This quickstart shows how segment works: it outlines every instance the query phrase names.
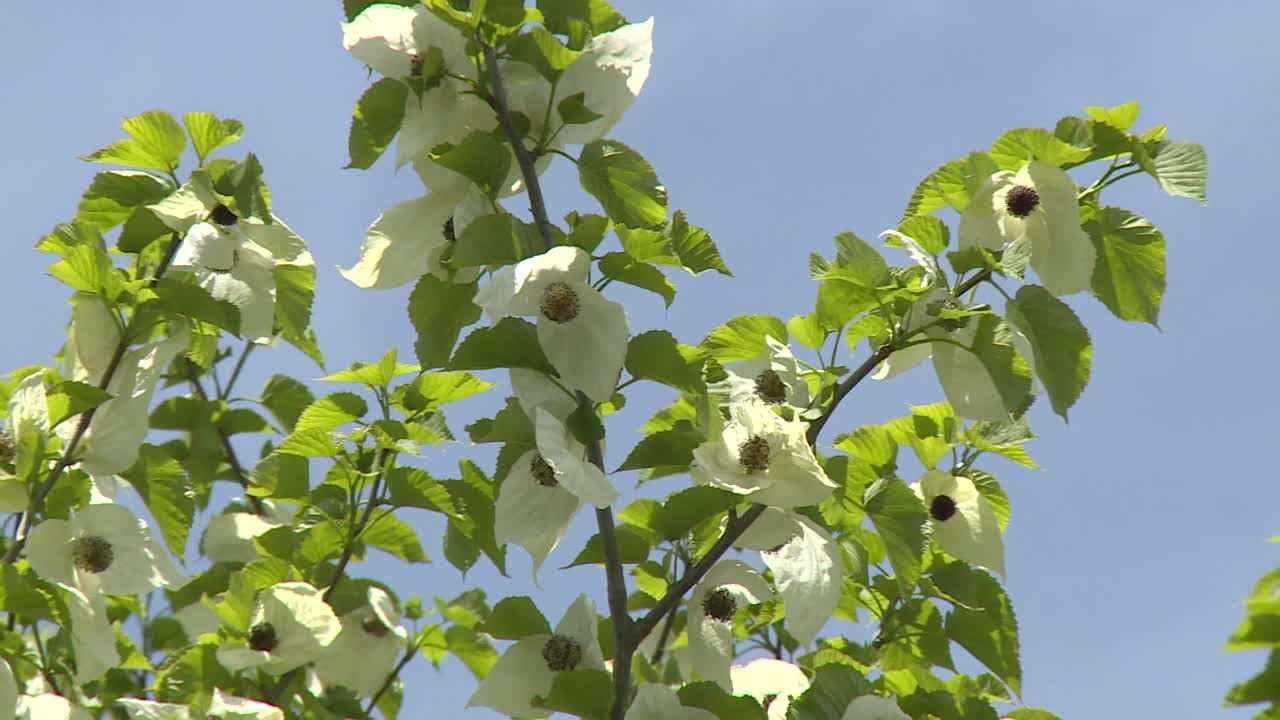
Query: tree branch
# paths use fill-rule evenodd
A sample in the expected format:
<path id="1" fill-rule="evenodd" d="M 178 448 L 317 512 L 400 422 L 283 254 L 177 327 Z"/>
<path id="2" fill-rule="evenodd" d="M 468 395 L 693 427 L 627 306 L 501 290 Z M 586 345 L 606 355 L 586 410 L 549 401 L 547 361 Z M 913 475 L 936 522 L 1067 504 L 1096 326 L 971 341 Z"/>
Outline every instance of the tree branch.
<path id="1" fill-rule="evenodd" d="M 536 226 L 549 250 L 554 243 L 544 198 L 537 175 L 534 159 L 525 146 L 523 138 L 514 123 L 499 70 L 494 48 L 484 44 L 483 53 L 492 93 L 492 106 L 497 114 L 500 124 L 511 143 L 515 157 L 523 178 L 530 201 L 530 210 Z"/>
<path id="2" fill-rule="evenodd" d="M 215 429 L 220 441 L 226 461 L 233 474 L 246 493 L 245 494 L 255 514 L 261 516 L 265 515 L 265 507 L 261 499 L 248 493 L 250 481 L 231 443 L 230 435 L 218 424 Z M 207 402 L 209 397 L 200 381 L 196 364 L 188 359 L 183 359 L 187 366 L 187 378 L 192 390 L 201 401 Z"/>

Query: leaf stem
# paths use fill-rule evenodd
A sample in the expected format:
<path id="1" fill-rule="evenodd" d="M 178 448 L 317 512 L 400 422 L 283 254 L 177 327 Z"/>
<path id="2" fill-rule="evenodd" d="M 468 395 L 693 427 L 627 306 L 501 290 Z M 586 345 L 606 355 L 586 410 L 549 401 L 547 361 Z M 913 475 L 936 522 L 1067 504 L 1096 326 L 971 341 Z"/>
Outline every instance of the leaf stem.
<path id="1" fill-rule="evenodd" d="M 265 516 L 266 509 L 261 499 L 247 492 L 250 486 L 250 481 L 248 475 L 240 462 L 231 441 L 230 434 L 219 424 L 215 428 L 228 466 L 246 494 L 254 513 L 260 516 Z M 196 364 L 188 359 L 183 358 L 187 368 L 187 376 L 188 382 L 194 394 L 202 401 L 206 402 L 210 399 L 200 380 Z"/>

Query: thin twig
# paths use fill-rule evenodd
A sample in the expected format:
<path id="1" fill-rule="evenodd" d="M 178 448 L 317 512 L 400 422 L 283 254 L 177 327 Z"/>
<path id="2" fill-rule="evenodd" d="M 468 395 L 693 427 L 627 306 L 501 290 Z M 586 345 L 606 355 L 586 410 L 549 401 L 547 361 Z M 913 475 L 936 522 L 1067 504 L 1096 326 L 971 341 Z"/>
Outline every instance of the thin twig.
<path id="1" fill-rule="evenodd" d="M 491 105 L 497 114 L 500 124 L 510 141 L 529 196 L 530 208 L 535 223 L 548 249 L 554 244 L 544 198 L 537 175 L 534 159 L 525 146 L 523 138 L 514 123 L 499 70 L 495 51 L 491 46 L 483 45 L 484 58 L 492 91 Z"/>
<path id="2" fill-rule="evenodd" d="M 233 474 L 244 490 L 255 514 L 262 516 L 266 513 L 265 507 L 261 499 L 247 492 L 251 484 L 248 476 L 239 460 L 232 444 L 229 433 L 218 424 L 215 429 L 220 441 L 226 461 Z M 193 391 L 201 401 L 207 402 L 209 397 L 200 381 L 196 364 L 186 359 L 188 382 Z"/>
<path id="3" fill-rule="evenodd" d="M 378 701 L 381 697 L 391 686 L 399 674 L 416 655 L 420 647 L 416 646 L 410 648 L 388 675 L 383 684 L 371 698 L 365 709 L 364 716 L 369 717 Z"/>

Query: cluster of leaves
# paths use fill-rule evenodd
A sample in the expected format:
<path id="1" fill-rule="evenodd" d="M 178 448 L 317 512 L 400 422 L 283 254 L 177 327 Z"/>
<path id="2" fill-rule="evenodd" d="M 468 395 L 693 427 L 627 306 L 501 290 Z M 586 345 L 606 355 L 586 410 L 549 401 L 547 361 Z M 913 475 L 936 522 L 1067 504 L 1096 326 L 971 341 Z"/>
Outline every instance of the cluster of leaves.
<path id="1" fill-rule="evenodd" d="M 1232 634 L 1225 650 L 1268 649 L 1269 654 L 1263 670 L 1253 677 L 1233 687 L 1226 695 L 1227 705 L 1248 705 L 1267 704 L 1256 716 L 1254 720 L 1273 720 L 1280 717 L 1280 567 L 1259 578 L 1250 596 L 1245 600 L 1245 618 Z M 1271 542 L 1280 542 L 1279 536 L 1271 539 Z"/>

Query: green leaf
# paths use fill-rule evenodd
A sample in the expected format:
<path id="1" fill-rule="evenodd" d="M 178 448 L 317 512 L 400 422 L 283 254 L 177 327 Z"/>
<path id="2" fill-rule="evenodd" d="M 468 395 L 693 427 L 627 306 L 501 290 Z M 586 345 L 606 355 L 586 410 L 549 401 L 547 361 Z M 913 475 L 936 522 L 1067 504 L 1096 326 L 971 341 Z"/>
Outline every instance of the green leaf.
<path id="1" fill-rule="evenodd" d="M 666 221 L 667 198 L 666 189 L 660 183 L 652 167 L 636 152 L 620 142 L 601 139 L 585 145 L 579 158 L 579 181 L 584 190 L 596 198 L 615 222 L 634 228 L 659 228 Z"/>
<path id="2" fill-rule="evenodd" d="M 848 665 L 838 664 L 828 664 L 817 668 L 813 681 L 808 690 L 793 700 L 790 706 L 790 713 L 798 720 L 844 720 L 846 707 L 857 697 L 872 693 L 872 688 L 864 676 Z"/>
<path id="3" fill-rule="evenodd" d="M 397 350 L 393 347 L 376 363 L 355 362 L 348 369 L 317 379 L 322 382 L 347 382 L 361 384 L 371 389 L 380 388 L 385 390 L 394 378 L 405 374 L 419 371 L 418 366 L 400 363 L 396 361 Z"/>
<path id="4" fill-rule="evenodd" d="M 106 163 L 170 172 L 178 167 L 180 154 L 185 150 L 187 139 L 182 127 L 166 112 L 153 110 L 125 119 L 120 126 L 130 138 L 120 140 L 81 159 L 89 162 Z"/>
<path id="5" fill-rule="evenodd" d="M 448 527 L 458 533 L 486 555 L 500 572 L 505 575 L 505 546 L 499 547 L 494 537 L 494 487 L 492 482 L 477 465 L 465 460 L 459 463 L 462 473 L 461 479 L 445 481 L 446 487 L 458 505 L 461 519 L 450 518 Z"/>
<path id="6" fill-rule="evenodd" d="M 121 475 L 133 486 L 155 520 L 170 551 L 178 558 L 184 557 L 187 539 L 193 523 L 194 511 L 194 495 L 182 465 L 162 448 L 144 443 L 139 449 L 138 458 L 134 465 Z"/>
<path id="7" fill-rule="evenodd" d="M 55 427 L 67 419 L 100 405 L 113 397 L 110 393 L 94 385 L 75 381 L 64 381 L 48 388 L 46 396 L 50 428 Z"/>
<path id="8" fill-rule="evenodd" d="M 450 516 L 456 516 L 457 512 L 447 488 L 443 484 L 432 478 L 424 470 L 408 467 L 398 467 L 387 473 L 386 480 L 390 503 L 396 507 L 411 507 L 435 511 Z"/>
<path id="9" fill-rule="evenodd" d="M 858 315 L 876 306 L 878 294 L 877 289 L 842 278 L 833 278 L 822 282 L 819 286 L 814 316 L 821 327 L 826 331 L 835 332 Z"/>
<path id="10" fill-rule="evenodd" d="M 468 267 L 490 265 L 512 265 L 523 259 L 538 255 L 545 251 L 545 242 L 535 226 L 506 213 L 483 216 L 468 224 L 454 249 L 451 261 L 454 267 Z"/>
<path id="11" fill-rule="evenodd" d="M 682 266 L 692 274 L 697 275 L 708 270 L 714 270 L 726 276 L 732 276 L 723 261 L 717 247 L 708 234 L 703 228 L 688 223 L 684 211 L 676 210 L 666 227 L 665 232 L 670 248 L 678 258 Z"/>
<path id="12" fill-rule="evenodd" d="M 281 499 L 290 499 L 307 498 L 310 488 L 308 473 L 309 469 L 308 462 L 305 457 L 293 454 L 285 454 L 277 451 L 262 459 L 251 471 L 251 486 L 248 491 L 250 494 Z"/>
<path id="13" fill-rule="evenodd" d="M 367 8 L 375 4 L 381 4 L 398 5 L 412 7 L 420 4 L 420 0 L 343 0 L 343 4 L 345 15 L 348 21 L 352 20 Z"/>
<path id="14" fill-rule="evenodd" d="M 497 662 L 498 654 L 489 643 L 472 628 L 454 624 L 445 629 L 445 638 L 449 653 L 460 661 L 478 678 L 483 678 Z"/>
<path id="15" fill-rule="evenodd" d="M 765 336 L 771 336 L 784 343 L 789 339 L 785 324 L 778 318 L 768 315 L 746 315 L 729 320 L 711 332 L 701 341 L 700 346 L 709 356 L 722 363 L 733 362 L 753 358 L 761 353 L 766 346 Z"/>
<path id="16" fill-rule="evenodd" d="M 880 252 L 853 233 L 847 231 L 839 233 L 835 238 L 836 252 L 835 262 L 830 265 L 823 277 L 829 279 L 840 279 L 870 288 L 874 288 L 888 281 L 888 266 Z"/>
<path id="17" fill-rule="evenodd" d="M 295 432 L 302 432 L 313 429 L 318 429 L 328 432 L 340 426 L 359 420 L 368 412 L 367 403 L 358 395 L 348 392 L 339 392 L 318 399 L 305 408 L 296 422 Z"/>
<path id="18" fill-rule="evenodd" d="M 243 123 L 234 119 L 219 119 L 211 112 L 188 112 L 183 115 L 183 123 L 190 137 L 200 165 L 204 163 L 204 159 L 214 151 L 239 140 L 243 133 Z"/>
<path id="19" fill-rule="evenodd" d="M 619 559 L 622 564 L 636 564 L 647 560 L 651 547 L 650 542 L 642 531 L 628 525 L 621 525 L 616 528 L 616 540 Z M 562 569 L 588 564 L 604 564 L 605 560 L 602 542 L 599 533 L 590 538 L 583 549 L 573 561 Z"/>
<path id="20" fill-rule="evenodd" d="M 1153 174 L 1168 195 L 1191 198 L 1204 204 L 1206 200 L 1207 166 L 1207 154 L 1201 144 L 1187 141 L 1169 141 L 1161 144 L 1153 159 Z"/>
<path id="21" fill-rule="evenodd" d="M 674 285 L 654 266 L 648 263 L 637 261 L 625 252 L 606 253 L 599 261 L 598 266 L 603 276 L 652 292 L 663 298 L 665 306 L 669 308 L 674 299 L 676 292 Z"/>
<path id="22" fill-rule="evenodd" d="M 1105 108 L 1098 106 L 1089 106 L 1084 109 L 1087 116 L 1093 120 L 1106 124 L 1120 131 L 1127 131 L 1136 120 L 1139 113 L 1139 107 L 1137 102 L 1131 101 L 1109 108 Z"/>
<path id="23" fill-rule="evenodd" d="M 445 144 L 437 147 L 431 151 L 431 159 L 442 166 L 451 169 L 469 179 L 490 198 L 495 198 L 504 187 L 510 168 L 513 156 L 502 137 L 492 132 L 476 131 L 470 133 L 457 145 Z"/>
<path id="24" fill-rule="evenodd" d="M 605 0 L 537 0 L 536 6 L 543 14 L 546 28 L 552 33 L 569 36 L 570 38 L 597 35 L 616 29 L 626 23 L 626 19 Z"/>
<path id="25" fill-rule="evenodd" d="M 75 290 L 106 296 L 108 300 L 114 300 L 118 293 L 120 281 L 98 231 L 89 226 L 77 223 L 58 225 L 52 234 L 41 241 L 36 249 L 42 249 L 57 242 L 66 244 L 56 251 L 62 254 L 61 259 L 49 266 L 48 273 Z"/>
<path id="26" fill-rule="evenodd" d="M 370 546 L 387 552 L 395 557 L 410 563 L 419 563 L 428 562 L 428 558 L 422 548 L 412 527 L 393 515 L 389 514 L 381 514 L 367 526 L 360 536 L 360 540 Z"/>
<path id="27" fill-rule="evenodd" d="M 221 195 L 232 198 L 231 208 L 238 217 L 257 217 L 269 221 L 270 217 L 269 197 L 262 178 L 263 170 L 259 161 L 254 153 L 248 153 L 244 160 L 231 165 L 214 180 L 214 190 Z M 309 268 L 313 274 L 315 268 Z"/>
<path id="28" fill-rule="evenodd" d="M 431 275 L 423 275 L 410 295 L 408 309 L 410 319 L 417 333 L 415 351 L 419 362 L 423 368 L 434 368 L 446 365 L 462 329 L 476 322 L 481 317 L 481 309 L 473 302 L 478 284 L 456 284 L 441 280 Z"/>
<path id="29" fill-rule="evenodd" d="M 160 305 L 174 317 L 186 317 L 208 323 L 238 336 L 240 332 L 240 309 L 235 305 L 227 301 L 213 298 L 205 288 L 196 283 L 194 277 L 188 275 L 183 277 L 175 276 L 164 277 L 152 288 L 158 297 Z"/>
<path id="30" fill-rule="evenodd" d="M 1230 705 L 1242 705 L 1268 702 L 1272 703 L 1272 713 L 1280 706 L 1280 648 L 1272 650 L 1262 671 L 1245 682 L 1233 686 L 1226 696 L 1226 702 Z"/>
<path id="31" fill-rule="evenodd" d="M 907 485 L 897 479 L 883 482 L 877 491 L 874 485 L 865 501 L 866 511 L 884 542 L 889 560 L 894 570 L 898 584 L 904 594 L 911 591 L 920 575 L 922 558 L 926 540 L 925 527 L 928 521 L 928 513 L 919 498 Z"/>
<path id="32" fill-rule="evenodd" d="M 935 256 L 943 254 L 949 245 L 950 235 L 948 226 L 938 218 L 930 215 L 906 217 L 897 227 L 897 232 L 912 238 L 928 252 Z M 891 236 L 884 243 L 889 246 L 900 246 L 901 242 Z"/>
<path id="33" fill-rule="evenodd" d="M 275 326 L 284 340 L 302 352 L 323 368 L 323 357 L 318 345 L 311 323 L 311 312 L 314 299 L 315 267 L 286 264 L 275 264 L 271 270 L 276 285 Z"/>
<path id="34" fill-rule="evenodd" d="M 664 539 L 671 541 L 682 539 L 697 525 L 735 506 L 739 499 L 737 495 L 708 486 L 694 486 L 673 494 L 658 508 L 653 519 L 653 528 L 659 531 Z"/>
<path id="35" fill-rule="evenodd" d="M 987 573 L 957 561 L 935 564 L 929 576 L 939 588 L 962 604 L 953 608 L 946 621 L 946 635 L 960 645 L 1007 684 L 1015 694 L 1020 693 L 1021 670 L 1019 656 L 1019 644 L 1016 620 L 1009 598 L 998 582 Z"/>
<path id="36" fill-rule="evenodd" d="M 354 107 L 348 142 L 350 160 L 346 168 L 364 169 L 371 167 L 389 145 L 401 128 L 409 89 L 407 85 L 397 79 L 383 78 L 372 84 L 362 95 Z"/>
<path id="37" fill-rule="evenodd" d="M 988 473 L 979 470 L 969 469 L 963 473 L 972 480 L 979 493 L 987 502 L 994 514 L 1001 532 L 1007 530 L 1010 514 L 1010 505 L 1008 497 L 996 479 Z"/>
<path id="38" fill-rule="evenodd" d="M 172 242 L 177 242 L 181 241 L 182 236 L 164 223 L 149 208 L 139 208 L 132 213 L 125 222 L 116 242 L 117 248 L 122 252 L 134 254 L 140 253 L 154 242 L 162 238 Z"/>
<path id="39" fill-rule="evenodd" d="M 1094 242 L 1096 261 L 1091 283 L 1093 292 L 1116 317 L 1125 320 L 1138 320 L 1157 325 L 1160 304 L 1165 288 L 1165 241 L 1163 235 L 1146 219 L 1120 208 L 1106 207 L 1096 212 L 1084 222 L 1084 228 Z"/>
<path id="40" fill-rule="evenodd" d="M 84 194 L 77 210 L 76 220 L 101 232 L 125 222 L 136 209 L 162 200 L 173 190 L 168 183 L 151 173 L 139 171 L 106 171 L 97 174 Z"/>
<path id="41" fill-rule="evenodd" d="M 285 437 L 276 449 L 276 453 L 306 457 L 317 457 L 332 456 L 338 454 L 339 448 L 329 436 L 328 431 L 318 428 L 313 428 L 304 430 L 298 430 Z"/>
<path id="42" fill-rule="evenodd" d="M 585 103 L 585 92 L 579 92 L 564 98 L 557 103 L 557 112 L 561 120 L 567 124 L 586 124 L 594 121 L 604 116 L 590 109 Z"/>
<path id="43" fill-rule="evenodd" d="M 406 406 L 415 411 L 433 410 L 445 404 L 463 400 L 493 388 L 494 383 L 483 380 L 467 372 L 447 372 L 426 372 L 419 375 L 410 385 L 404 386 L 406 390 L 403 400 Z"/>
<path id="44" fill-rule="evenodd" d="M 660 431 L 646 436 L 638 442 L 623 462 L 614 472 L 661 467 L 686 467 L 692 462 L 693 452 L 705 439 L 703 433 L 687 423 L 681 423 L 675 429 Z"/>
<path id="45" fill-rule="evenodd" d="M 581 52 L 572 50 L 563 45 L 558 39 L 543 27 L 534 24 L 527 33 L 518 35 L 507 42 L 506 49 L 512 57 L 533 67 L 549 82 L 555 82 L 563 70 L 582 54 Z"/>
<path id="46" fill-rule="evenodd" d="M 1031 346 L 1034 357 L 1035 370 L 1045 388 L 1055 412 L 1066 419 L 1068 410 L 1077 400 L 1088 381 L 1091 365 L 1091 342 L 1087 331 L 1070 307 L 1040 286 L 1024 285 L 1006 306 L 1007 319 L 1022 332 Z"/>
<path id="47" fill-rule="evenodd" d="M 551 626 L 529 596 L 513 596 L 502 599 L 494 605 L 489 616 L 480 626 L 480 630 L 498 639 L 509 640 L 517 640 L 530 635 L 551 633 Z"/>
<path id="48" fill-rule="evenodd" d="M 521 367 L 550 373 L 554 371 L 538 343 L 536 327 L 523 319 L 508 317 L 491 326 L 474 330 L 460 343 L 448 367 L 454 370 L 468 370 Z"/>
<path id="49" fill-rule="evenodd" d="M 531 705 L 553 712 L 561 712 L 589 720 L 607 720 L 614 696 L 612 675 L 604 670 L 590 670 L 584 669 L 560 671 L 554 674 L 550 691 L 546 696 L 535 696 Z"/>
<path id="50" fill-rule="evenodd" d="M 736 696 L 728 693 L 716 683 L 704 681 L 685 685 L 676 691 L 681 704 L 687 707 L 703 709 L 711 713 L 719 720 L 766 720 L 765 710 L 753 698 L 743 695 Z M 839 720 L 838 714 L 833 720 Z"/>
<path id="51" fill-rule="evenodd" d="M 838 436 L 833 443 L 836 448 L 875 467 L 893 469 L 896 465 L 898 444 L 888 430 L 881 426 L 868 425 L 857 428 L 853 433 Z"/>
<path id="52" fill-rule="evenodd" d="M 913 192 L 903 217 L 929 214 L 944 207 L 950 207 L 959 212 L 963 211 L 978 188 L 989 179 L 990 175 L 999 170 L 995 161 L 987 153 L 975 152 L 964 158 L 953 160 L 943 165 L 924 179 Z"/>
<path id="53" fill-rule="evenodd" d="M 1035 159 L 1059 167 L 1068 167 L 1082 162 L 1090 156 L 1089 149 L 1074 146 L 1059 139 L 1049 131 L 1042 128 L 1020 128 L 1008 131 L 995 141 L 990 149 L 990 156 L 1001 170 L 1018 170 L 1030 160 Z"/>
<path id="54" fill-rule="evenodd" d="M 287 375 L 276 374 L 269 378 L 262 391 L 259 401 L 284 428 L 288 432 L 292 432 L 303 410 L 314 401 L 314 397 L 306 385 Z"/>
<path id="55" fill-rule="evenodd" d="M 594 251 L 603 240 L 606 233 L 610 226 L 610 219 L 604 216 L 592 214 L 580 214 L 576 212 L 571 212 L 565 215 L 566 224 L 572 229 L 565 239 L 565 244 L 582 248 L 589 253 Z"/>
<path id="56" fill-rule="evenodd" d="M 1046 710 L 1034 708 L 1020 708 L 1004 712 L 1004 716 L 1010 720 L 1062 720 L 1059 716 Z"/>
<path id="57" fill-rule="evenodd" d="M 633 378 L 651 380 L 686 392 L 701 393 L 705 388 L 702 377 L 702 353 L 695 347 L 681 344 L 666 330 L 653 330 L 635 336 L 629 341 L 624 366 Z"/>
<path id="58" fill-rule="evenodd" d="M 46 620 L 65 625 L 67 621 L 67 613 L 65 605 L 53 587 L 28 570 L 24 572 L 10 564 L 3 567 L 3 582 L 0 586 L 0 606 L 11 613 L 31 621 Z"/>

